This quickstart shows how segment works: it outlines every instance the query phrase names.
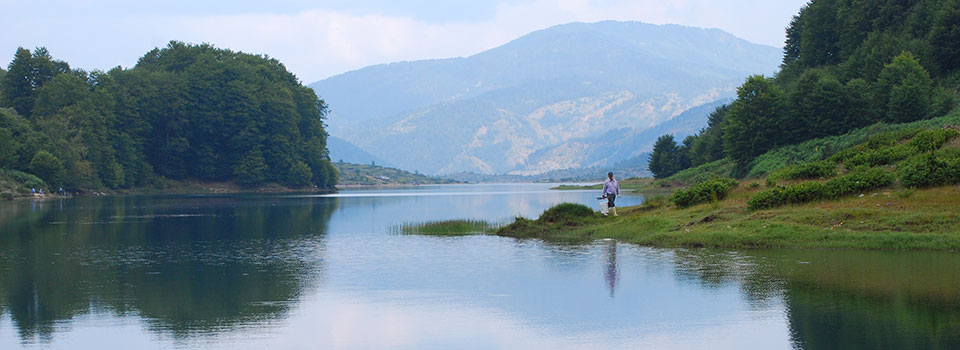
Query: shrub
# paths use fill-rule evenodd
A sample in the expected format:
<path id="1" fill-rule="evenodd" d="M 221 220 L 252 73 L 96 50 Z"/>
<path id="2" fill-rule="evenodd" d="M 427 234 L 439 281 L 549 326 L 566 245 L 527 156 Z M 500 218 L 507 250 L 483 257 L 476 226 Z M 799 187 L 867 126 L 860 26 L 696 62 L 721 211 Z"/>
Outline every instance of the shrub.
<path id="1" fill-rule="evenodd" d="M 755 182 L 751 182 L 749 185 L 750 188 L 757 188 L 761 187 L 761 184 L 759 182 L 753 181 Z"/>
<path id="2" fill-rule="evenodd" d="M 44 188 L 48 187 L 46 183 L 38 177 L 31 174 L 25 173 L 20 171 L 12 170 L 5 170 L 1 172 L 5 176 L 20 184 L 24 188 L 28 190 L 31 188 Z"/>
<path id="3" fill-rule="evenodd" d="M 764 190 L 758 193 L 747 202 L 749 209 L 762 209 L 775 207 L 786 204 L 783 200 L 782 192 L 786 189 L 782 186 L 777 186 L 777 187 Z"/>
<path id="4" fill-rule="evenodd" d="M 766 187 L 770 188 L 777 187 L 777 181 L 774 179 L 769 177 L 765 179 Z"/>
<path id="5" fill-rule="evenodd" d="M 829 160 L 835 162 L 845 162 L 862 154 L 867 153 L 872 153 L 877 150 L 895 147 L 902 140 L 908 139 L 912 137 L 922 130 L 918 128 L 910 128 L 906 129 L 886 132 L 871 136 L 864 142 L 849 148 L 844 149 L 831 156 Z M 863 162 L 874 157 L 878 157 L 878 155 L 871 155 L 864 159 L 857 159 L 856 164 L 866 164 L 869 162 Z"/>
<path id="6" fill-rule="evenodd" d="M 943 146 L 947 142 L 958 136 L 958 131 L 951 129 L 931 129 L 922 131 L 916 134 L 909 144 L 917 149 L 921 152 L 928 152 L 936 150 Z"/>
<path id="7" fill-rule="evenodd" d="M 682 189 L 677 191 L 672 195 L 671 200 L 679 207 L 688 207 L 697 204 L 723 199 L 730 190 L 738 185 L 738 181 L 728 178 L 717 178 L 701 182 L 687 189 Z"/>
<path id="8" fill-rule="evenodd" d="M 14 197 L 12 193 L 8 192 L 4 192 L 0 193 L 0 199 L 5 200 L 12 200 Z"/>
<path id="9" fill-rule="evenodd" d="M 30 162 L 29 167 L 32 173 L 38 177 L 50 183 L 60 183 L 64 170 L 62 163 L 59 158 L 44 150 L 39 150 L 34 156 Z"/>
<path id="10" fill-rule="evenodd" d="M 836 176 L 837 172 L 837 165 L 835 162 L 825 161 L 814 161 L 791 166 L 779 171 L 773 173 L 769 178 L 778 179 L 794 180 L 799 179 L 806 179 L 827 178 Z"/>
<path id="11" fill-rule="evenodd" d="M 592 209 L 582 204 L 566 203 L 562 203 L 548 209 L 541 214 L 537 221 L 549 223 L 561 223 L 575 221 L 579 221 L 580 219 L 593 217 L 597 215 Z"/>
<path id="12" fill-rule="evenodd" d="M 893 146 L 876 149 L 866 150 L 846 160 L 845 164 L 850 167 L 863 166 L 871 167 L 890 164 L 911 157 L 920 151 L 911 144 L 902 144 Z"/>
<path id="13" fill-rule="evenodd" d="M 872 168 L 865 170 L 855 170 L 843 176 L 832 179 L 826 183 L 827 198 L 836 198 L 845 195 L 857 193 L 879 188 L 890 185 L 895 180 L 895 176 L 889 172 L 881 168 Z"/>
<path id="14" fill-rule="evenodd" d="M 951 184 L 960 182 L 960 150 L 954 149 L 948 149 L 940 151 L 924 154 L 916 156 L 902 163 L 898 167 L 898 172 L 900 176 L 901 182 L 904 187 L 912 188 Z"/>
<path id="15" fill-rule="evenodd" d="M 787 186 L 780 186 L 762 191 L 748 201 L 748 207 L 751 209 L 760 209 L 769 208 L 794 203 L 801 203 L 821 199 L 826 197 L 828 192 L 824 184 L 817 182 L 803 182 L 803 183 Z"/>
<path id="16" fill-rule="evenodd" d="M 894 182 L 894 176 L 880 167 L 863 170 L 856 170 L 846 175 L 832 179 L 826 183 L 812 182 L 806 182 L 789 186 L 780 186 L 762 191 L 749 200 L 747 204 L 750 209 L 762 209 L 776 207 L 781 205 L 802 203 L 816 200 L 836 198 L 841 196 L 886 186 Z"/>

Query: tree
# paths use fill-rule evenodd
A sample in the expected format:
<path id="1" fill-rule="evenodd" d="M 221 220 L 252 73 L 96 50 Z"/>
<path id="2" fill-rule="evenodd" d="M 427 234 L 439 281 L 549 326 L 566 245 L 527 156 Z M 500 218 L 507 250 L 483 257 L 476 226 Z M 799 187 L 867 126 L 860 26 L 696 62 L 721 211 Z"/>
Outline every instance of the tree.
<path id="1" fill-rule="evenodd" d="M 802 9 L 800 21 L 802 21 L 802 34 L 800 42 L 799 62 L 806 67 L 815 67 L 834 64 L 841 62 L 839 39 L 836 0 L 819 0 L 811 2 Z"/>
<path id="2" fill-rule="evenodd" d="M 65 62 L 53 60 L 46 48 L 37 48 L 33 54 L 21 47 L 17 49 L 14 59 L 8 67 L 8 72 L 5 76 L 2 83 L 2 90 L 6 100 L 5 104 L 13 107 L 20 114 L 26 116 L 31 115 L 36 97 L 36 90 L 40 89 L 44 84 L 53 79 L 56 75 L 70 71 L 69 66 Z"/>
<path id="3" fill-rule="evenodd" d="M 7 101 L 5 97 L 4 96 L 3 82 L 7 72 L 2 68 L 0 68 L 0 107 L 8 106 L 6 101 Z"/>
<path id="4" fill-rule="evenodd" d="M 312 184 L 313 174 L 309 166 L 304 161 L 296 161 L 291 166 L 286 175 L 286 179 L 285 184 L 294 187 L 303 187 Z"/>
<path id="5" fill-rule="evenodd" d="M 847 130 L 844 126 L 846 117 L 845 108 L 848 104 L 844 99 L 843 85 L 835 78 L 816 70 L 808 70 L 798 78 L 795 88 L 790 92 L 789 102 L 793 112 L 792 121 L 794 125 L 790 130 L 792 134 L 790 138 L 790 142 L 799 142 L 809 139 L 842 133 Z"/>
<path id="6" fill-rule="evenodd" d="M 265 162 L 262 152 L 259 150 L 255 150 L 248 153 L 237 165 L 234 173 L 237 179 L 237 183 L 244 186 L 254 186 L 263 184 L 267 176 L 268 167 Z"/>
<path id="7" fill-rule="evenodd" d="M 872 102 L 872 97 L 870 93 L 872 89 L 869 84 L 863 79 L 852 79 L 845 84 L 843 93 L 845 104 L 843 109 L 845 117 L 844 119 L 843 130 L 850 130 L 866 126 L 879 121 L 879 116 L 880 110 Z"/>
<path id="8" fill-rule="evenodd" d="M 793 64 L 800 58 L 801 50 L 800 42 L 803 31 L 802 21 L 800 15 L 794 15 L 786 29 L 786 40 L 783 50 L 784 54 L 783 61 L 781 68 L 788 65 Z M 803 5 L 805 6 L 801 9 L 801 13 L 803 12 L 807 5 Z"/>
<path id="9" fill-rule="evenodd" d="M 29 165 L 30 170 L 33 174 L 50 184 L 60 183 L 62 179 L 63 169 L 61 161 L 55 156 L 45 150 L 40 150 L 34 156 Z"/>
<path id="10" fill-rule="evenodd" d="M 933 83 L 928 73 L 919 63 L 911 52 L 903 52 L 890 63 L 885 66 L 877 81 L 876 104 L 885 107 L 884 120 L 890 122 L 907 122 L 925 118 L 930 110 L 931 98 L 933 91 Z"/>
<path id="11" fill-rule="evenodd" d="M 13 108 L 20 114 L 29 113 L 32 109 L 32 100 L 33 89 L 31 79 L 31 63 L 32 57 L 29 51 L 21 47 L 16 50 L 13 61 L 8 65 L 8 71 L 5 75 L 1 85 L 3 93 L 5 99 L 4 104 Z"/>
<path id="12" fill-rule="evenodd" d="M 12 167 L 16 158 L 16 147 L 12 132 L 6 128 L 0 127 L 0 169 Z"/>
<path id="13" fill-rule="evenodd" d="M 650 156 L 648 164 L 648 169 L 653 173 L 655 178 L 666 178 L 678 172 L 681 168 L 681 151 L 674 139 L 673 135 L 661 135 L 654 144 L 653 150 Z"/>
<path id="14" fill-rule="evenodd" d="M 738 98 L 731 105 L 726 117 L 724 128 L 724 146 L 725 154 L 739 166 L 743 167 L 755 157 L 779 145 L 786 143 L 788 139 L 788 123 L 783 91 L 774 84 L 772 80 L 759 75 L 748 77 L 746 82 L 738 88 Z"/>
<path id="15" fill-rule="evenodd" d="M 932 53 L 942 72 L 951 72 L 960 67 L 960 1 L 956 0 L 951 0 L 944 3 L 942 8 L 937 13 L 931 30 L 928 39 L 933 49 Z"/>

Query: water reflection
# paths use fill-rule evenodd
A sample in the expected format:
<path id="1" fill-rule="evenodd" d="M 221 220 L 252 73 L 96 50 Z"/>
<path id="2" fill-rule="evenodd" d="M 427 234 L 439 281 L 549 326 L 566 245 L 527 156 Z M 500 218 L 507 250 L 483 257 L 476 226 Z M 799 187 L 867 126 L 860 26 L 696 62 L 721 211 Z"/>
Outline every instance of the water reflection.
<path id="1" fill-rule="evenodd" d="M 275 317 L 288 312 L 303 290 L 322 279 L 323 236 L 330 216 L 336 208 L 336 199 L 281 201 L 256 198 L 195 197 L 161 198 L 139 197 L 113 197 L 104 199 L 80 198 L 66 208 L 51 202 L 30 203 L 26 206 L 4 206 L 0 218 L 0 302 L 24 342 L 49 341 L 58 323 L 89 313 L 110 313 L 120 316 L 135 315 L 145 320 L 152 328 L 178 337 L 201 332 L 225 330 L 242 324 Z"/>
<path id="2" fill-rule="evenodd" d="M 424 188 L 382 197 L 367 192 L 337 197 L 297 196 L 192 196 L 80 198 L 61 201 L 0 203 L 0 348 L 35 345 L 69 349 L 102 345 L 161 344 L 189 348 L 460 348 L 589 348 L 940 349 L 960 349 L 960 255 L 953 253 L 825 251 L 733 251 L 698 249 L 651 249 L 609 240 L 574 243 L 483 236 L 444 238 L 388 234 L 397 223 L 453 218 L 503 219 L 518 215 L 533 216 L 559 201 L 593 202 L 594 192 L 551 192 L 542 187 L 468 186 L 453 194 L 458 187 Z M 106 333 L 124 334 L 104 340 L 96 335 Z"/>
<path id="3" fill-rule="evenodd" d="M 619 272 L 616 263 L 617 257 L 616 259 L 617 244 L 615 240 L 606 240 L 606 247 L 604 250 L 606 259 L 606 266 L 604 270 L 604 278 L 609 288 L 610 297 L 613 298 L 616 290 L 618 274 Z"/>

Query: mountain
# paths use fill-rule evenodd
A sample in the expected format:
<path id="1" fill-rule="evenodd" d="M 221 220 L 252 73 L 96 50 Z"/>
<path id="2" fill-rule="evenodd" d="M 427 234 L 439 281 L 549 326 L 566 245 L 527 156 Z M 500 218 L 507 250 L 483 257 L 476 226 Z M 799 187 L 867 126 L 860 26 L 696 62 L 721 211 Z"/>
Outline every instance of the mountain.
<path id="1" fill-rule="evenodd" d="M 555 146 L 548 147 L 535 152 L 528 157 L 523 170 L 515 170 L 510 174 L 523 175 L 539 174 L 545 171 L 555 170 L 557 166 L 565 165 L 571 168 L 588 168 L 608 166 L 612 168 L 622 167 L 621 162 L 643 155 L 644 160 L 633 160 L 627 163 L 633 164 L 645 161 L 657 137 L 666 134 L 671 134 L 679 141 L 689 135 L 695 134 L 707 124 L 709 114 L 718 107 L 731 102 L 732 98 L 725 98 L 689 109 L 677 116 L 650 128 L 642 129 L 623 128 L 610 131 L 602 135 L 594 137 L 572 139 Z"/>
<path id="2" fill-rule="evenodd" d="M 574 166 L 564 163 L 528 167 L 530 155 L 573 139 L 597 137 L 618 129 L 644 130 L 664 122 L 693 107 L 732 96 L 735 88 L 747 75 L 774 72 L 781 56 L 780 49 L 746 42 L 720 30 L 680 26 L 610 21 L 594 23 L 572 23 L 534 32 L 498 47 L 469 57 L 396 63 L 369 67 L 316 82 L 310 86 L 332 107 L 328 119 L 330 133 L 401 167 L 439 175 L 466 171 L 479 173 L 542 172 Z"/>
<path id="3" fill-rule="evenodd" d="M 330 159 L 335 162 L 343 162 L 357 164 L 369 164 L 373 163 L 384 166 L 393 166 L 393 165 L 345 140 L 331 135 L 327 140 L 327 146 L 330 155 Z"/>

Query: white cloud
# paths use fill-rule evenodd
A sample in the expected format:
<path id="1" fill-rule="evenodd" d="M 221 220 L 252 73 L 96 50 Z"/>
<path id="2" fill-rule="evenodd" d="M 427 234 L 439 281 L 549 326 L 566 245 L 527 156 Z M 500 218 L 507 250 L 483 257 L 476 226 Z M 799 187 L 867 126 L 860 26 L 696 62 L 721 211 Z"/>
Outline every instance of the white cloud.
<path id="1" fill-rule="evenodd" d="M 222 15 L 168 15 L 149 17 L 61 17 L 49 26 L 36 26 L 22 35 L 0 39 L 0 49 L 11 54 L 16 46 L 47 46 L 55 56 L 86 69 L 106 69 L 118 65 L 129 66 L 135 64 L 136 59 L 152 47 L 163 46 L 170 40 L 211 43 L 220 47 L 270 55 L 279 59 L 306 83 L 367 65 L 404 60 L 466 56 L 497 46 L 531 31 L 573 21 L 636 20 L 652 23 L 675 23 L 694 26 L 720 28 L 751 41 L 779 46 L 783 39 L 783 28 L 805 0 L 776 1 L 738 0 L 723 1 L 695 0 L 655 1 L 649 0 L 531 0 L 500 3 L 492 17 L 485 20 L 430 22 L 412 17 L 381 14 L 360 14 L 339 10 L 312 9 L 286 14 L 257 13 Z M 10 33 L 12 28 L 32 21 L 27 15 L 0 25 L 0 30 Z"/>

